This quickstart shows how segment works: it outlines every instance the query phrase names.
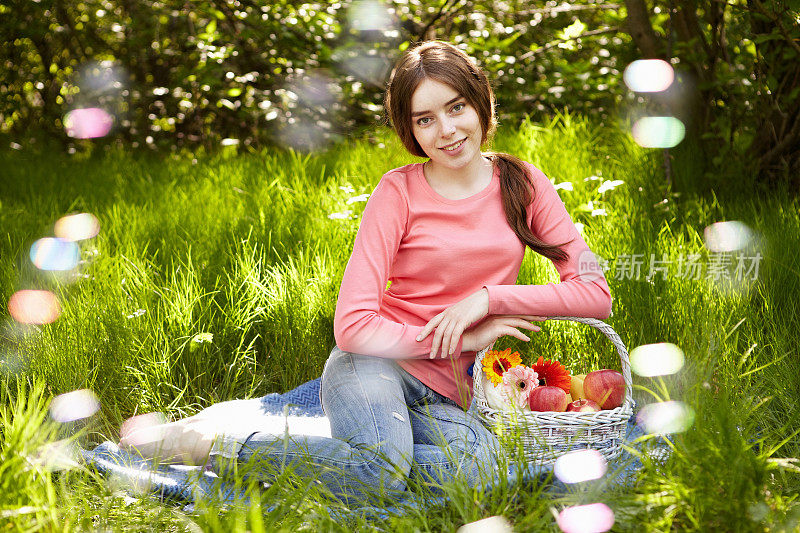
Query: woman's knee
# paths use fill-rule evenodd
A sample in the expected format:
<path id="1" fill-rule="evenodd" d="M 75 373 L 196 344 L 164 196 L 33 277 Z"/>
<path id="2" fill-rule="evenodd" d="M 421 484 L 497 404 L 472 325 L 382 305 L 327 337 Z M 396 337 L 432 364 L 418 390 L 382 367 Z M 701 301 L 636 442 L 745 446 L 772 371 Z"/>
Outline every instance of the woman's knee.
<path id="1" fill-rule="evenodd" d="M 352 400 L 377 402 L 381 403 L 385 401 L 406 403 L 402 391 L 401 379 L 398 372 L 399 368 L 394 361 L 383 358 L 347 352 L 335 348 L 326 362 L 321 381 L 321 398 L 324 408 L 331 407 L 335 404 L 341 404 L 341 395 L 353 396 Z"/>
<path id="2" fill-rule="evenodd" d="M 448 412 L 446 417 L 437 420 L 433 415 L 429 420 L 426 429 L 429 443 L 443 447 L 453 472 L 460 472 L 471 483 L 477 483 L 494 475 L 502 461 L 498 439 L 477 419 L 467 412 L 461 411 L 454 414 Z"/>

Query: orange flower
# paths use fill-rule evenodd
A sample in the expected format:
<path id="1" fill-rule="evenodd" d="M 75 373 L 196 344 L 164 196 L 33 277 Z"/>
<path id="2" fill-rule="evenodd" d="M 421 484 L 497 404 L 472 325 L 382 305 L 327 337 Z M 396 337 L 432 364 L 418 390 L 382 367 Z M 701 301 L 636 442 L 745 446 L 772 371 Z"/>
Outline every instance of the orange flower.
<path id="1" fill-rule="evenodd" d="M 568 393 L 570 392 L 571 379 L 569 373 L 562 364 L 555 360 L 544 360 L 541 355 L 536 362 L 531 367 L 537 372 L 539 380 L 539 385 L 556 386 L 561 388 Z"/>
<path id="2" fill-rule="evenodd" d="M 483 364 L 484 371 L 494 385 L 502 384 L 503 373 L 513 367 L 521 364 L 521 355 L 517 352 L 511 353 L 511 348 L 502 351 L 490 350 L 484 355 Z"/>

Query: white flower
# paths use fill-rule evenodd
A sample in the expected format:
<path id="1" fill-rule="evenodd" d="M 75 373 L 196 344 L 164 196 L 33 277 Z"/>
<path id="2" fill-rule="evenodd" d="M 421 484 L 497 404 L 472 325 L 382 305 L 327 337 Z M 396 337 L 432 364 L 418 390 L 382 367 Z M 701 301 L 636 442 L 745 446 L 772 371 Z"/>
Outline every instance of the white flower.
<path id="1" fill-rule="evenodd" d="M 347 201 L 347 205 L 349 205 L 356 202 L 366 202 L 370 195 L 367 193 L 361 195 L 350 198 Z"/>
<path id="2" fill-rule="evenodd" d="M 349 194 L 354 192 L 354 190 L 352 186 L 348 185 L 344 186 L 339 186 L 339 189 Z"/>
<path id="3" fill-rule="evenodd" d="M 556 190 L 562 189 L 570 191 L 574 191 L 572 182 L 561 182 L 563 183 L 556 184 L 555 187 Z"/>
<path id="4" fill-rule="evenodd" d="M 583 234 L 585 225 L 579 222 L 576 222 L 574 225 L 580 234 Z"/>
<path id="5" fill-rule="evenodd" d="M 597 192 L 601 194 L 608 190 L 611 190 L 620 185 L 624 183 L 622 180 L 617 180 L 611 181 L 607 180 L 602 183 Z"/>
<path id="6" fill-rule="evenodd" d="M 514 407 L 500 385 L 495 386 L 485 374 L 485 372 L 481 371 L 481 375 L 482 385 L 486 401 L 489 407 L 496 410 L 513 410 Z"/>
<path id="7" fill-rule="evenodd" d="M 202 332 L 197 334 L 192 338 L 192 342 L 200 344 L 203 343 L 213 343 L 213 333 L 206 332 Z"/>
<path id="8" fill-rule="evenodd" d="M 126 319 L 127 318 L 129 319 L 134 318 L 140 316 L 146 313 L 146 309 L 138 309 L 135 311 L 130 315 L 127 315 Z"/>
<path id="9" fill-rule="evenodd" d="M 348 210 L 342 213 L 332 213 L 328 215 L 329 220 L 330 219 L 349 219 L 351 216 L 353 212 Z"/>
<path id="10" fill-rule="evenodd" d="M 583 179 L 585 180 L 583 181 L 591 181 L 600 180 L 601 178 L 595 175 L 593 175 Z"/>
<path id="11" fill-rule="evenodd" d="M 607 214 L 605 209 L 603 208 L 599 208 L 601 209 L 596 209 L 592 210 L 591 215 L 591 216 L 595 217 L 596 216 L 606 216 Z"/>

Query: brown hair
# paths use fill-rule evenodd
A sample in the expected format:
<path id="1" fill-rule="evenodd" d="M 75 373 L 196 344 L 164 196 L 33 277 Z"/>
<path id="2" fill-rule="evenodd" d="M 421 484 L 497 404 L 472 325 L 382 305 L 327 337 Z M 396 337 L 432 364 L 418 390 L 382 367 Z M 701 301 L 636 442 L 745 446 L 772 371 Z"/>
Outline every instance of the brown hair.
<path id="1" fill-rule="evenodd" d="M 417 141 L 412 131 L 411 106 L 412 95 L 423 79 L 430 78 L 449 85 L 466 99 L 477 111 L 482 131 L 481 145 L 490 140 L 496 130 L 495 97 L 488 78 L 482 70 L 468 55 L 451 44 L 441 41 L 426 41 L 406 51 L 398 61 L 391 73 L 384 101 L 387 117 L 406 149 L 413 155 L 420 157 L 428 157 Z M 486 152 L 489 157 L 499 169 L 503 205 L 508 223 L 522 242 L 535 251 L 553 261 L 564 261 L 569 257 L 560 247 L 566 244 L 547 244 L 534 235 L 527 223 L 526 208 L 532 202 L 533 183 L 522 160 L 509 154 L 497 152 Z"/>

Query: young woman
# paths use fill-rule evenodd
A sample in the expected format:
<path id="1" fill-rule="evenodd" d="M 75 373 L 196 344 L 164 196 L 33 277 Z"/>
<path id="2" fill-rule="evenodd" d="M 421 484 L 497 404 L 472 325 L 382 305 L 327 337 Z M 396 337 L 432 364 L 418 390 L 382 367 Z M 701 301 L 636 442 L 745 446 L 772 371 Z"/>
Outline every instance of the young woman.
<path id="1" fill-rule="evenodd" d="M 428 159 L 386 172 L 369 198 L 341 284 L 334 320 L 335 346 L 326 363 L 321 382 L 321 402 L 330 421 L 332 438 L 312 436 L 282 438 L 259 432 L 238 439 L 216 434 L 213 428 L 177 423 L 162 447 L 198 463 L 211 454 L 212 466 L 226 456 L 240 463 L 254 459 L 275 471 L 288 464 L 322 481 L 336 493 L 364 495 L 372 491 L 403 491 L 409 475 L 439 483 L 459 476 L 474 484 L 495 474 L 499 460 L 497 440 L 470 411 L 472 377 L 467 373 L 477 352 L 504 335 L 531 340 L 516 328 L 540 331 L 533 322 L 558 315 L 606 318 L 611 312 L 611 296 L 602 272 L 579 273 L 580 258 L 592 253 L 576 229 L 554 187 L 537 167 L 508 154 L 481 151 L 496 129 L 494 93 L 485 74 L 462 50 L 442 41 L 428 41 L 410 49 L 398 60 L 388 84 L 384 103 L 391 123 L 409 153 Z M 550 259 L 560 274 L 561 284 L 515 285 L 526 246 Z"/>

